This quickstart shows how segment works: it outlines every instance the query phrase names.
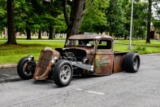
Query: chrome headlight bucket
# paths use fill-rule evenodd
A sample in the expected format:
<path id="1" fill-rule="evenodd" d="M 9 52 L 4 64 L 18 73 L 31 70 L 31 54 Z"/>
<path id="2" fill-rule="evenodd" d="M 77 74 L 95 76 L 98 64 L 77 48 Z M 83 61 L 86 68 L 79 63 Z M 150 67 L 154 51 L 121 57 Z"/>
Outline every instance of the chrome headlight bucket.
<path id="1" fill-rule="evenodd" d="M 53 64 L 56 63 L 58 58 L 56 57 L 52 57 L 51 61 Z"/>
<path id="2" fill-rule="evenodd" d="M 33 55 L 30 55 L 29 57 L 28 55 L 28 59 L 29 61 L 33 61 L 34 60 L 34 56 Z"/>

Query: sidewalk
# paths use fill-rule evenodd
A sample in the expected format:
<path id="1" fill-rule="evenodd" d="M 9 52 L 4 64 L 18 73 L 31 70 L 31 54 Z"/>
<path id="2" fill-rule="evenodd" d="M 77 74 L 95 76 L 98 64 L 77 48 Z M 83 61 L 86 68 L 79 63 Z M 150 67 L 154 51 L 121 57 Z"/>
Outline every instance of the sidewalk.
<path id="1" fill-rule="evenodd" d="M 9 68 L 14 68 L 18 65 L 16 64 L 3 64 L 5 65 L 0 65 L 0 69 Z"/>
<path id="2" fill-rule="evenodd" d="M 20 80 L 20 79 L 17 73 L 17 69 L 16 71 L 17 67 L 16 69 L 17 64 L 8 64 L 4 65 L 0 65 L 0 83 L 8 82 L 12 81 L 16 81 Z"/>

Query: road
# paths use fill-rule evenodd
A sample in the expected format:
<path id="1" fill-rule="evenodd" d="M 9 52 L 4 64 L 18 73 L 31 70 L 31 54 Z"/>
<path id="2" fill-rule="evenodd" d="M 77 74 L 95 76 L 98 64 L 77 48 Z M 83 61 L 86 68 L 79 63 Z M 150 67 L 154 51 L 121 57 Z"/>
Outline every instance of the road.
<path id="1" fill-rule="evenodd" d="M 128 73 L 124 72 L 113 74 L 109 76 L 95 77 L 84 77 L 86 78 L 78 77 L 74 77 L 73 80 L 69 86 L 62 88 L 58 88 L 52 80 L 42 81 L 26 80 L 28 81 L 21 80 L 5 82 L 0 83 L 0 107 L 160 107 L 160 100 L 159 102 L 160 96 L 160 54 L 152 54 L 148 55 L 141 55 L 141 67 L 137 73 Z"/>

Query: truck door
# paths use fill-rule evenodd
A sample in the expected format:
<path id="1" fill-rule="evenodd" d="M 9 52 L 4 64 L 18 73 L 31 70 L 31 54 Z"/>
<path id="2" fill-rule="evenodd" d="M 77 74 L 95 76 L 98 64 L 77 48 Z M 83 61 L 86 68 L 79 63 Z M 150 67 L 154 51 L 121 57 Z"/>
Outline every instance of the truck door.
<path id="1" fill-rule="evenodd" d="M 96 55 L 94 59 L 94 71 L 95 69 L 94 74 L 97 75 L 110 75 L 112 74 L 113 64 L 114 56 L 113 47 L 113 43 L 112 45 L 113 41 L 111 40 L 100 40 L 98 46 L 97 45 Z"/>

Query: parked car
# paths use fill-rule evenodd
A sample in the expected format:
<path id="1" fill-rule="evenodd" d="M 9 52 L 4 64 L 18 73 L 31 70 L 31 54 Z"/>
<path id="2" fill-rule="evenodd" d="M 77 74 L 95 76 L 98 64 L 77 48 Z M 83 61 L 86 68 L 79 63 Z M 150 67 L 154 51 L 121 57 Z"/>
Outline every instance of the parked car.
<path id="1" fill-rule="evenodd" d="M 47 47 L 41 51 L 37 64 L 36 61 L 35 63 L 34 56 L 30 56 L 24 57 L 20 60 L 17 66 L 17 70 L 18 74 L 22 79 L 26 80 L 34 78 L 36 80 L 44 80 L 50 77 L 53 78 L 54 81 L 57 86 L 61 87 L 69 85 L 72 79 L 73 75 L 77 75 L 75 74 L 82 75 L 111 75 L 111 74 L 119 72 L 124 71 L 132 73 L 136 73 L 138 70 L 140 66 L 140 58 L 137 52 L 115 52 L 113 48 L 114 46 L 114 41 L 112 37 L 107 35 L 99 35 L 95 34 L 93 35 L 89 34 L 91 35 L 76 35 L 69 37 L 69 38 L 64 47 L 65 48 L 56 48 L 55 50 L 49 47 Z"/>

